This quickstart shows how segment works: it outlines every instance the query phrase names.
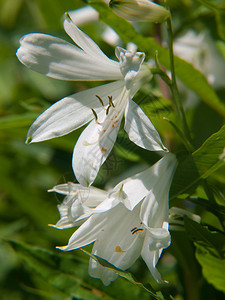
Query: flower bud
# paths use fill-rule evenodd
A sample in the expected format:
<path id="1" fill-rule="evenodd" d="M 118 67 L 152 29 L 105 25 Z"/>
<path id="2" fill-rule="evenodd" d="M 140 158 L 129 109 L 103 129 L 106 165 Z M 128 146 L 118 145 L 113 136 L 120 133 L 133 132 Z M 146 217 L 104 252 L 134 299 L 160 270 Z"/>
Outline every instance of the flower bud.
<path id="1" fill-rule="evenodd" d="M 118 15 L 130 21 L 143 22 L 149 22 L 160 23 L 164 21 L 168 18 L 170 14 L 168 10 L 162 6 L 152 2 L 153 1 L 147 0 L 110 0 L 109 5 L 110 8 Z"/>

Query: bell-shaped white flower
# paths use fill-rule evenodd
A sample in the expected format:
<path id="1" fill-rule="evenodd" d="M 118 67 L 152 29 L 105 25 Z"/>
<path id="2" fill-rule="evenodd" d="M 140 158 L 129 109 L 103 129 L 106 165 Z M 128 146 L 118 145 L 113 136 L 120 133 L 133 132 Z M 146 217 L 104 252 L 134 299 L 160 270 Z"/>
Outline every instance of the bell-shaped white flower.
<path id="1" fill-rule="evenodd" d="M 78 140 L 73 152 L 73 170 L 78 181 L 84 186 L 89 185 L 94 181 L 99 169 L 109 154 L 115 142 L 123 115 L 125 115 L 125 129 L 131 141 L 143 148 L 153 151 L 168 151 L 163 145 L 159 135 L 152 123 L 136 103 L 132 101 L 132 97 L 145 81 L 152 77 L 146 66 L 142 65 L 145 56 L 144 53 L 128 51 L 120 47 L 116 47 L 116 55 L 119 62 L 109 59 L 91 39 L 74 25 L 71 19 L 67 17 L 64 23 L 65 30 L 78 46 L 73 45 L 61 39 L 49 35 L 36 33 L 26 35 L 20 40 L 21 45 L 17 52 L 17 56 L 21 62 L 31 69 L 57 79 L 70 80 L 117 80 L 117 81 L 77 93 L 58 101 L 38 117 L 30 127 L 27 137 L 27 142 L 38 142 L 65 135 L 91 121 Z"/>
<path id="2" fill-rule="evenodd" d="M 118 15 L 130 21 L 143 22 L 149 22 L 160 23 L 164 21 L 168 18 L 170 14 L 168 10 L 162 6 L 153 2 L 150 0 L 110 0 L 109 5 L 110 8 Z"/>
<path id="3" fill-rule="evenodd" d="M 92 254 L 99 256 L 122 270 L 128 269 L 137 259 L 141 255 L 148 267 L 152 275 L 156 281 L 162 282 L 161 277 L 156 268 L 156 265 L 161 255 L 163 249 L 170 245 L 170 234 L 168 228 L 168 217 L 169 213 L 168 196 L 171 182 L 177 163 L 175 155 L 169 153 L 166 155 L 152 167 L 121 182 L 105 196 L 104 200 L 94 208 L 89 216 L 86 220 L 74 233 L 71 237 L 67 246 L 58 248 L 67 251 L 77 249 L 94 242 L 94 246 L 92 250 Z M 89 270 L 89 274 L 93 277 L 101 279 L 105 285 L 109 285 L 117 276 L 114 272 L 105 268 L 92 259 L 90 259 Z M 93 191 L 90 189 L 89 200 Z M 63 185 L 69 190 L 70 186 Z M 77 222 L 73 222 L 75 227 Z"/>

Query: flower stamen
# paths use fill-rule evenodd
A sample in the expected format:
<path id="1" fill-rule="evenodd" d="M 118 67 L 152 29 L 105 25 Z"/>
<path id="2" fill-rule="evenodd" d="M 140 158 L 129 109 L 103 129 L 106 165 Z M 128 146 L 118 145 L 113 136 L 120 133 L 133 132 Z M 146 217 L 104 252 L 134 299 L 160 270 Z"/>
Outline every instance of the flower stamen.
<path id="1" fill-rule="evenodd" d="M 103 107 L 104 107 L 104 103 L 100 96 L 96 95 L 95 95 L 98 99 Z"/>
<path id="2" fill-rule="evenodd" d="M 135 227 L 130 231 L 132 232 L 138 228 L 136 227 Z"/>
<path id="3" fill-rule="evenodd" d="M 106 115 L 108 115 L 110 107 L 111 107 L 110 103 L 106 110 Z"/>
<path id="4" fill-rule="evenodd" d="M 93 112 L 96 123 L 100 125 L 101 123 L 98 122 L 98 117 L 96 111 L 91 107 L 92 112 Z"/>
<path id="5" fill-rule="evenodd" d="M 115 108 L 115 106 L 112 100 L 112 96 L 108 96 L 109 101 L 109 105 Z"/>
<path id="6" fill-rule="evenodd" d="M 143 229 L 142 228 L 139 228 L 135 229 L 132 233 L 132 235 L 137 232 L 139 231 L 143 231 Z"/>

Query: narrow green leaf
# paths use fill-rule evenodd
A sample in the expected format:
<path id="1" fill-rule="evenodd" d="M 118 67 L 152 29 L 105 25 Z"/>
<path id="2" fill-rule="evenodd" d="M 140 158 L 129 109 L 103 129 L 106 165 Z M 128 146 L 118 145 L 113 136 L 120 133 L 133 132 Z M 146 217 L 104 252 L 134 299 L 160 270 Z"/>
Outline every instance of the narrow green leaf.
<path id="1" fill-rule="evenodd" d="M 190 155 L 183 161 L 179 164 L 175 174 L 173 182 L 171 187 L 170 194 L 171 199 L 172 199 L 189 190 L 199 183 L 200 180 L 206 178 L 214 172 L 220 167 L 224 165 L 225 137 L 225 125 L 219 131 L 208 138 L 203 144 L 200 148 Z"/>
<path id="2" fill-rule="evenodd" d="M 217 47 L 225 60 L 225 42 L 220 40 L 216 42 Z"/>
<path id="3" fill-rule="evenodd" d="M 164 48 L 157 43 L 154 38 L 150 37 L 144 37 L 135 31 L 132 25 L 123 19 L 119 17 L 112 13 L 108 6 L 101 0 L 88 0 L 88 3 L 100 13 L 100 19 L 113 28 L 119 35 L 125 44 L 132 42 L 136 44 L 141 51 L 145 52 L 147 58 L 155 58 L 156 51 L 158 51 L 158 55 L 159 61 L 163 66 L 169 70 L 170 68 L 169 54 L 168 50 Z M 176 73 L 180 80 L 182 80 L 184 84 L 197 93 L 201 99 L 223 116 L 225 116 L 225 105 L 219 98 L 212 87 L 210 86 L 205 77 L 201 72 L 196 69 L 189 63 L 175 56 L 175 67 Z"/>
<path id="4" fill-rule="evenodd" d="M 8 240 L 8 242 L 24 261 L 28 264 L 31 269 L 39 275 L 51 285 L 58 289 L 59 291 L 64 293 L 66 297 L 77 297 L 83 299 L 89 300 L 91 299 L 95 300 L 104 298 L 105 299 L 114 299 L 101 291 L 90 285 L 86 283 L 82 278 L 82 268 L 85 264 L 85 270 L 87 266 L 86 262 L 76 256 L 70 257 L 63 255 L 57 255 L 47 250 L 34 247 L 28 245 L 17 241 Z"/>
<path id="5" fill-rule="evenodd" d="M 195 198 L 193 197 L 187 199 L 193 203 L 194 203 L 203 207 L 215 215 L 225 220 L 225 206 L 217 204 L 218 203 L 213 203 L 206 199 L 201 198 L 197 197 Z"/>
<path id="6" fill-rule="evenodd" d="M 185 218 L 185 230 L 186 230 L 188 234 L 190 239 L 195 242 L 199 245 L 204 247 L 208 249 L 209 252 L 216 256 L 220 258 L 224 258 L 225 242 L 225 235 L 219 232 L 213 231 L 214 232 L 209 231 L 206 227 L 204 227 L 200 224 L 186 217 Z"/>

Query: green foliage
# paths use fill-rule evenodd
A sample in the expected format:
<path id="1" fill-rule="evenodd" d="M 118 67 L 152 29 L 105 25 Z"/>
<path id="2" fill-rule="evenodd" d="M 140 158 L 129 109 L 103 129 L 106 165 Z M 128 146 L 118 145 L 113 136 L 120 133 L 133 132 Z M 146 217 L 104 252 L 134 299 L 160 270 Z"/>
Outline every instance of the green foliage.
<path id="1" fill-rule="evenodd" d="M 122 271 L 123 270 L 119 269 L 104 259 L 95 255 L 93 255 L 82 249 L 81 250 L 104 267 L 114 272 L 120 276 L 127 279 L 130 282 L 138 287 L 142 288 L 143 289 L 149 293 L 155 299 L 163 299 L 161 293 L 158 294 L 160 295 L 156 295 L 153 291 L 146 287 L 141 283 L 136 281 L 131 273 Z"/>
<path id="2" fill-rule="evenodd" d="M 214 231 L 210 231 L 206 228 L 195 222 L 187 219 L 185 221 L 185 227 L 191 240 L 193 240 L 196 247 L 196 251 L 195 255 L 202 268 L 202 272 L 207 281 L 215 286 L 219 290 L 224 292 L 225 290 L 224 284 L 225 276 L 224 270 L 225 256 L 225 235 L 221 233 Z"/>
<path id="3" fill-rule="evenodd" d="M 65 253 L 61 254 L 54 253 L 48 250 L 35 247 L 16 241 L 10 240 L 6 240 L 26 263 L 29 268 L 43 278 L 47 284 L 54 287 L 54 294 L 47 296 L 53 299 L 57 296 L 58 299 L 71 299 L 71 297 L 82 299 L 129 299 L 134 295 L 143 299 L 149 299 L 147 294 L 138 288 L 141 287 L 150 294 L 151 292 L 141 284 L 134 280 L 131 274 L 121 271 L 110 265 L 109 268 L 116 271 L 121 276 L 125 278 L 132 283 L 132 285 L 123 280 L 120 284 L 110 288 L 103 288 L 102 284 L 97 280 L 89 279 L 87 272 L 88 264 L 86 260 L 76 255 L 69 255 Z M 153 294 L 155 299 L 162 299 L 161 297 Z M 100 259 L 99 259 L 98 260 L 101 264 L 105 263 Z"/>
<path id="4" fill-rule="evenodd" d="M 170 197 L 173 198 L 188 191 L 197 185 L 201 179 L 205 179 L 213 173 L 219 168 L 224 165 L 224 160 L 225 130 L 225 125 L 219 131 L 206 140 L 204 144 L 197 150 L 193 153 L 189 155 L 186 159 L 181 161 L 176 171 L 173 182 L 170 192 Z"/>
<path id="5" fill-rule="evenodd" d="M 172 100 L 170 79 L 164 82 L 166 73 L 161 81 L 160 74 L 171 70 L 167 41 L 166 24 L 132 24 L 115 15 L 102 0 L 89 0 L 85 1 L 71 0 L 0 0 L 0 198 L 0 266 L 0 293 L 3 300 L 82 299 L 166 299 L 217 300 L 224 299 L 225 230 L 225 181 L 224 177 L 225 163 L 225 128 L 224 123 L 225 109 L 224 94 L 225 84 L 216 85 L 218 81 L 222 81 L 224 73 L 215 76 L 212 70 L 224 65 L 225 53 L 225 13 L 224 0 L 198 0 L 167 0 L 171 11 L 174 30 L 174 41 L 191 29 L 199 35 L 207 32 L 210 42 L 196 60 L 203 63 L 202 69 L 197 65 L 175 56 L 175 70 L 178 80 L 179 98 L 184 106 L 188 125 L 193 141 L 188 141 L 195 150 L 191 151 L 187 150 L 180 122 Z M 121 37 L 120 47 L 132 41 L 146 54 L 145 63 L 150 59 L 149 65 L 160 72 L 153 73 L 153 80 L 145 85 L 135 96 L 134 100 L 152 121 L 169 150 L 176 154 L 179 162 L 170 192 L 170 206 L 178 206 L 201 217 L 200 223 L 184 217 L 183 231 L 171 231 L 172 241 L 171 246 L 165 251 L 157 266 L 162 276 L 168 283 L 160 286 L 154 282 L 147 268 L 139 259 L 130 270 L 123 272 L 108 262 L 91 254 L 91 245 L 84 252 L 59 253 L 54 246 L 66 244 L 74 229 L 70 229 L 61 231 L 48 227 L 48 223 L 55 224 L 58 219 L 57 204 L 61 203 L 62 198 L 46 191 L 58 184 L 75 180 L 71 165 L 73 147 L 83 128 L 64 137 L 37 144 L 25 145 L 27 130 L 37 116 L 57 100 L 71 94 L 99 84 L 90 82 L 65 82 L 52 79 L 28 70 L 17 60 L 15 53 L 21 36 L 30 32 L 43 32 L 70 40 L 63 30 L 62 21 L 65 12 L 89 4 L 99 12 L 100 22 L 82 25 L 82 29 L 94 39 L 108 56 L 115 59 L 113 47 L 102 40 L 102 35 L 108 23 Z M 110 156 L 99 172 L 95 185 L 101 188 L 111 187 L 123 177 L 136 173 L 159 160 L 160 155 L 140 148 L 130 141 L 126 133 L 121 129 L 115 146 Z M 88 261 L 89 257 L 118 274 L 119 278 L 108 287 L 88 275 Z M 207 65 L 210 58 L 217 60 L 216 64 Z M 157 52 L 159 66 L 153 66 Z M 215 47 L 211 53 L 210 43 Z"/>

